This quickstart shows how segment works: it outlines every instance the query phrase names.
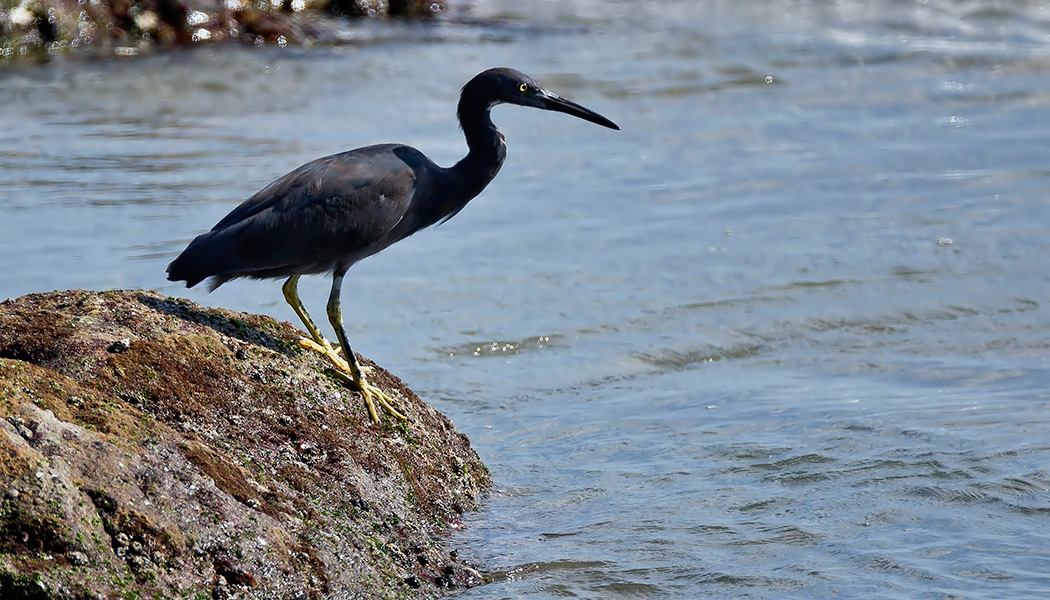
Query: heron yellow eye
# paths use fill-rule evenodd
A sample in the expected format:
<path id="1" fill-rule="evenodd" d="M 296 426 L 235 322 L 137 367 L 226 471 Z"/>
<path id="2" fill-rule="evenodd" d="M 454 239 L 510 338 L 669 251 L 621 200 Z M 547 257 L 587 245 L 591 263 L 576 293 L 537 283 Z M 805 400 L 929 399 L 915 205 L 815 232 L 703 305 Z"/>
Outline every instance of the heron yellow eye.
<path id="1" fill-rule="evenodd" d="M 518 87 L 520 92 L 526 92 L 528 89 L 528 85 L 525 83 L 520 83 Z"/>

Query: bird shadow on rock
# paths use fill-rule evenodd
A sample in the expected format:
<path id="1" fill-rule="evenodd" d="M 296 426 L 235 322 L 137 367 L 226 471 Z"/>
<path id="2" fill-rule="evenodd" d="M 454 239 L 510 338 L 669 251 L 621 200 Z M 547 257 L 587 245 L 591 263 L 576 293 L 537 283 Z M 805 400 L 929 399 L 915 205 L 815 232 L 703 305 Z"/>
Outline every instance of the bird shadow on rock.
<path id="1" fill-rule="evenodd" d="M 264 318 L 276 326 L 277 322 L 269 318 L 255 315 L 239 315 L 220 309 L 203 310 L 187 300 L 163 297 L 139 293 L 135 298 L 143 305 L 155 311 L 183 320 L 210 328 L 220 334 L 237 339 L 288 356 L 296 355 L 289 343 L 264 331 L 261 323 L 256 321 Z"/>

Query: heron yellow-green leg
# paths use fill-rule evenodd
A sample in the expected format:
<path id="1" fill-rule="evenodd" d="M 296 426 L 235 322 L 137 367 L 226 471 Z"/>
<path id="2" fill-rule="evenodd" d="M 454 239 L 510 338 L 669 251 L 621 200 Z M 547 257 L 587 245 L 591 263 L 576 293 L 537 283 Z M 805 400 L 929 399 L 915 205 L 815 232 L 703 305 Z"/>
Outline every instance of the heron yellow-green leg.
<path id="1" fill-rule="evenodd" d="M 339 355 L 339 349 L 335 348 L 322 335 L 302 304 L 297 291 L 298 275 L 293 275 L 287 280 L 282 289 L 286 300 L 303 323 L 312 339 L 303 338 L 299 340 L 300 346 L 313 350 L 327 357 L 335 367 L 335 372 L 353 388 L 361 392 L 364 397 L 372 421 L 378 424 L 380 421 L 375 406 L 377 400 L 385 411 L 401 420 L 408 419 L 392 407 L 391 397 L 366 381 L 363 376 L 363 371 L 346 340 L 342 325 L 341 311 L 339 307 L 339 293 L 342 277 L 338 275 L 333 282 L 333 290 L 335 311 L 334 316 L 332 312 L 333 298 L 329 299 L 329 317 L 335 328 L 345 354 L 349 360 Z"/>
<path id="2" fill-rule="evenodd" d="M 286 300 L 306 328 L 312 339 L 302 338 L 297 342 L 303 347 L 309 348 L 325 355 L 334 354 L 338 356 L 337 352 L 322 335 L 303 305 L 298 295 L 297 286 L 299 275 L 293 275 L 283 285 L 282 290 Z"/>
<path id="3" fill-rule="evenodd" d="M 360 366 L 347 340 L 343 323 L 340 300 L 340 296 L 343 274 L 337 271 L 333 276 L 333 282 L 327 308 L 330 323 L 335 331 L 344 353 L 351 377 L 357 388 L 363 395 L 372 420 L 378 425 L 380 421 L 375 405 L 376 400 L 387 413 L 400 420 L 407 421 L 407 417 L 396 410 L 392 404 L 393 398 L 377 387 L 367 382 Z"/>
<path id="4" fill-rule="evenodd" d="M 341 353 L 341 347 L 332 346 L 330 342 L 323 337 L 318 328 L 306 311 L 298 296 L 297 289 L 297 283 L 300 276 L 294 275 L 287 280 L 282 289 L 286 300 L 299 317 L 310 334 L 312 339 L 302 338 L 297 341 L 300 346 L 327 356 L 333 353 L 337 356 Z M 366 366 L 359 366 L 360 370 L 364 373 L 370 373 L 372 369 Z M 340 368 L 349 371 L 349 365 L 339 364 Z"/>

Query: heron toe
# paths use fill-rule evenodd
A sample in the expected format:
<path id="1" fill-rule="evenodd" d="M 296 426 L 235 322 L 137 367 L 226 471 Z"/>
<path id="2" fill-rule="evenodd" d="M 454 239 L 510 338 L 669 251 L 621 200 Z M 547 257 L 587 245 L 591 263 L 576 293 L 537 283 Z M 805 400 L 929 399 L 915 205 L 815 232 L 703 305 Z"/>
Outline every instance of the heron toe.
<path id="1" fill-rule="evenodd" d="M 408 421 L 407 417 L 395 409 L 392 403 L 395 399 L 379 388 L 367 382 L 363 376 L 358 380 L 353 378 L 348 372 L 337 370 L 336 375 L 343 379 L 356 390 L 360 392 L 364 398 L 370 416 L 374 424 L 381 424 L 376 406 L 376 402 L 390 415 L 401 421 Z"/>
<path id="2" fill-rule="evenodd" d="M 362 374 L 359 379 L 354 376 L 353 369 L 345 359 L 339 355 L 339 350 L 331 346 L 329 342 L 322 337 L 322 345 L 308 338 L 301 338 L 298 342 L 300 346 L 317 352 L 328 358 L 336 368 L 336 374 L 354 388 L 362 393 L 372 421 L 377 424 L 381 423 L 375 406 L 376 400 L 385 412 L 402 421 L 408 421 L 407 417 L 396 410 L 392 404 L 393 398 L 377 387 L 367 382 L 363 377 L 363 373 L 372 371 L 372 367 L 358 366 Z"/>
<path id="3" fill-rule="evenodd" d="M 392 404 L 393 398 L 377 387 L 372 385 L 362 378 L 358 383 L 361 392 L 364 397 L 371 417 L 374 423 L 378 424 L 380 421 L 375 406 L 376 400 L 386 413 L 401 421 L 408 421 L 407 417 L 396 410 Z"/>
<path id="4" fill-rule="evenodd" d="M 301 347 L 306 348 L 327 356 L 329 355 L 329 350 L 339 358 L 342 364 L 346 361 L 339 355 L 342 353 L 342 348 L 338 346 L 333 346 L 326 340 L 321 338 L 325 345 L 322 345 L 308 338 L 299 338 L 298 343 Z M 370 374 L 374 370 L 373 367 L 365 365 L 359 365 L 360 371 L 365 374 Z M 349 370 L 349 366 L 345 366 L 340 363 L 340 367 Z"/>
<path id="5" fill-rule="evenodd" d="M 340 356 L 340 349 L 331 345 L 326 339 L 322 338 L 320 343 L 306 337 L 298 339 L 298 344 L 304 348 L 309 349 L 328 357 L 342 369 L 350 371 L 345 359 Z"/>
<path id="6" fill-rule="evenodd" d="M 322 345 L 308 338 L 299 338 L 298 343 L 301 347 L 312 350 L 325 356 L 329 357 L 338 368 L 346 371 L 352 375 L 352 370 L 341 355 L 341 347 L 330 345 L 327 340 L 321 339 L 326 345 Z M 370 374 L 374 370 L 373 367 L 365 365 L 359 365 L 360 371 L 365 374 Z"/>

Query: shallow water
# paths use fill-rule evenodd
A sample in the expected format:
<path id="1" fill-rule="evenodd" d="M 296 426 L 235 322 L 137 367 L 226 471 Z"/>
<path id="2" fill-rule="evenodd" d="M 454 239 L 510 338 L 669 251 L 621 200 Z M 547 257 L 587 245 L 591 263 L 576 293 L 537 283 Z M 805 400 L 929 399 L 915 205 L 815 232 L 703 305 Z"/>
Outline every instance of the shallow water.
<path id="1" fill-rule="evenodd" d="M 447 166 L 466 150 L 452 117 L 459 87 L 473 74 L 494 64 L 519 67 L 555 90 L 619 122 L 622 132 L 517 107 L 498 107 L 493 117 L 508 139 L 509 159 L 493 185 L 457 217 L 353 267 L 343 293 L 354 347 L 391 369 L 466 432 L 494 475 L 497 490 L 451 542 L 494 579 L 461 598 L 636 598 L 747 597 L 1044 598 L 1050 588 L 1050 309 L 1050 167 L 1050 9 L 1021 1 L 837 3 L 558 2 L 526 15 L 510 0 L 477 5 L 460 20 L 428 25 L 368 24 L 349 29 L 353 45 L 311 49 L 213 48 L 105 62 L 0 67 L 0 298 L 48 289 L 141 287 L 294 321 L 274 282 L 233 282 L 210 295 L 166 282 L 163 267 L 192 238 L 273 178 L 316 156 L 385 140 L 410 143 Z M 300 285 L 309 309 L 321 316 L 330 281 L 315 276 Z"/>

